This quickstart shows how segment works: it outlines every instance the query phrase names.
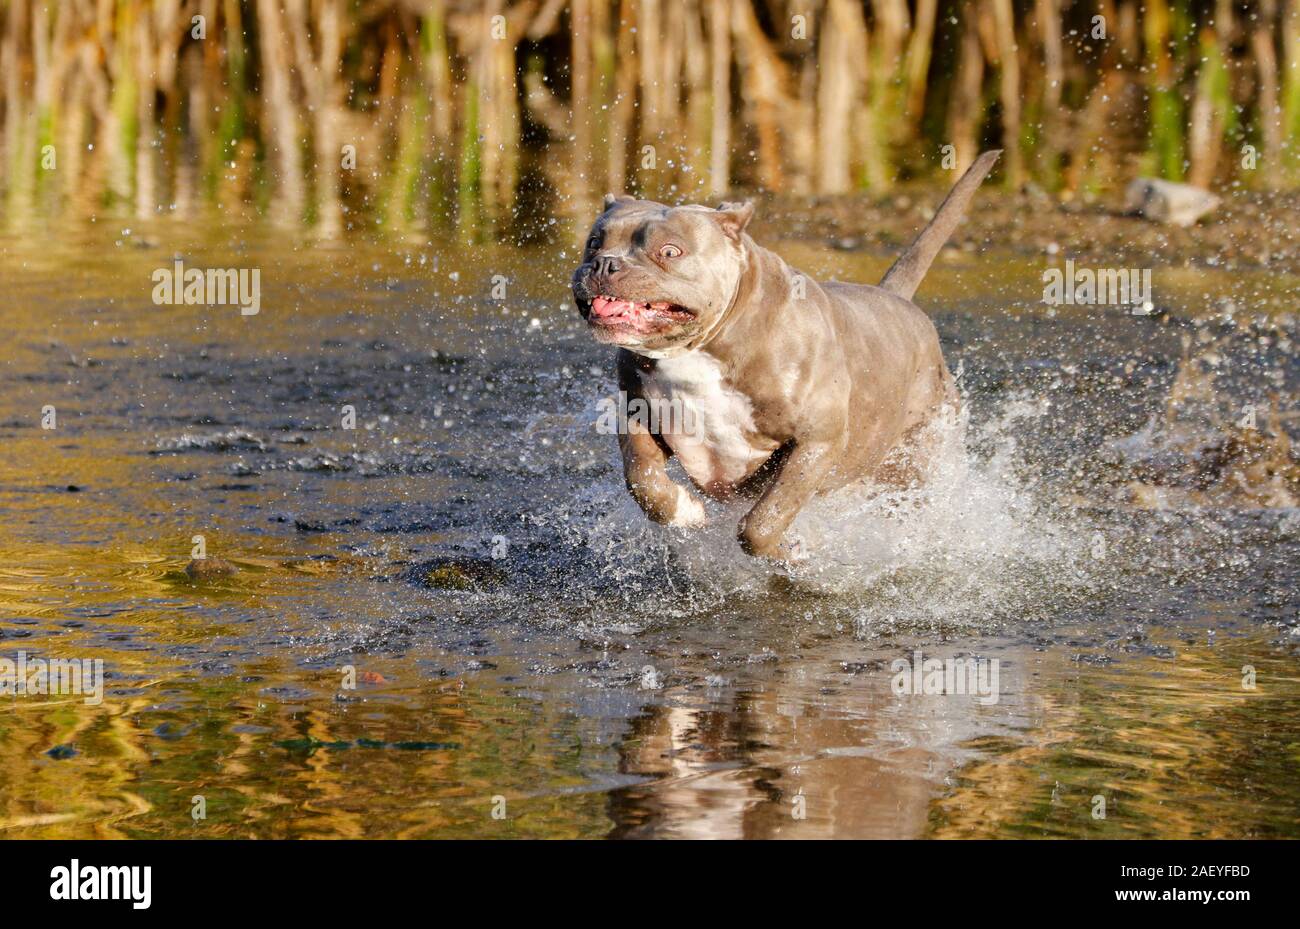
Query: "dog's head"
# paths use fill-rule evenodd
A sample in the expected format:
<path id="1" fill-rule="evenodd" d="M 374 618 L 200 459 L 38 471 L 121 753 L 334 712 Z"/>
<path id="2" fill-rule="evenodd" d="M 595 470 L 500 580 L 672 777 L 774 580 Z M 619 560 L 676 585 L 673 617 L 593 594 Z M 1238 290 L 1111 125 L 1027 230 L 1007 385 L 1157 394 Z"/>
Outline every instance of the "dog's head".
<path id="1" fill-rule="evenodd" d="M 694 205 L 671 208 L 655 202 L 606 195 L 605 208 L 591 229 L 581 264 L 572 278 L 576 305 L 597 340 L 652 357 L 669 356 L 708 336 L 735 297 L 745 261 L 744 229 L 753 214 L 752 203 L 724 204 L 716 209 Z"/>

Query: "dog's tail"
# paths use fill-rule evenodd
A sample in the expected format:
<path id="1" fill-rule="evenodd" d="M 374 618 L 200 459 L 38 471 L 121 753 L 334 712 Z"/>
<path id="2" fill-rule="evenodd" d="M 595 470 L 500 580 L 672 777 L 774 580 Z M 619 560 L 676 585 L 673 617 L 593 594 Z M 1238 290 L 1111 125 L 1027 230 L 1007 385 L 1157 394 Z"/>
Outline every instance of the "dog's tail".
<path id="1" fill-rule="evenodd" d="M 880 287 L 907 299 L 912 297 L 937 255 L 954 230 L 975 192 L 1000 155 L 1000 149 L 981 154 L 950 191 L 933 218 L 908 249 L 900 256 L 883 277 Z"/>

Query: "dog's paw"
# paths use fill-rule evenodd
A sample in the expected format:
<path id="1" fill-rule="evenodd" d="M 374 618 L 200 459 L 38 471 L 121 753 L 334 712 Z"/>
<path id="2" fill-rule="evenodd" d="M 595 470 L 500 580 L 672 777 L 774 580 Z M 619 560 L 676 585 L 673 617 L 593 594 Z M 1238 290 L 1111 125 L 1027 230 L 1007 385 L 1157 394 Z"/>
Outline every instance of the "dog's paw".
<path id="1" fill-rule="evenodd" d="M 746 519 L 742 520 L 738 530 L 738 540 L 746 553 L 752 556 L 790 565 L 796 565 L 807 561 L 810 557 L 808 547 L 801 537 L 793 534 L 779 535 L 762 533 Z"/>
<path id="2" fill-rule="evenodd" d="M 808 561 L 811 556 L 807 545 L 801 536 L 790 535 L 779 546 L 780 555 L 781 559 L 792 564 L 798 564 Z"/>
<path id="3" fill-rule="evenodd" d="M 685 488 L 678 486 L 677 491 L 677 502 L 673 516 L 668 524 L 675 527 L 684 528 L 697 528 L 705 525 L 708 521 L 707 513 L 702 503 Z"/>

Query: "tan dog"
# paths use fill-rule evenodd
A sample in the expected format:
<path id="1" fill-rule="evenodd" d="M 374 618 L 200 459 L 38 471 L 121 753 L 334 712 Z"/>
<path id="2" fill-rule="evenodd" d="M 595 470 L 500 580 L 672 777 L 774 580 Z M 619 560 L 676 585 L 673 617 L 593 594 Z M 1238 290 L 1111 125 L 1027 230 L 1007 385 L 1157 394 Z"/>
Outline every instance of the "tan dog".
<path id="1" fill-rule="evenodd" d="M 627 487 L 644 511 L 657 522 L 686 526 L 702 524 L 706 514 L 699 499 L 667 476 L 667 460 L 675 454 L 698 491 L 719 500 L 758 497 L 738 528 L 739 541 L 750 554 L 786 560 L 794 553 L 784 539 L 789 524 L 812 497 L 867 478 L 911 479 L 917 469 L 895 467 L 912 452 L 911 441 L 955 393 L 932 322 L 909 300 L 1000 152 L 984 153 L 957 183 L 927 227 L 876 286 L 813 282 L 745 234 L 753 204 L 669 207 L 658 203 L 608 195 L 573 280 L 574 300 L 598 341 L 619 346 L 617 365 L 620 388 L 632 399 L 674 403 L 692 413 L 693 431 L 654 431 L 636 420 L 619 433 Z"/>

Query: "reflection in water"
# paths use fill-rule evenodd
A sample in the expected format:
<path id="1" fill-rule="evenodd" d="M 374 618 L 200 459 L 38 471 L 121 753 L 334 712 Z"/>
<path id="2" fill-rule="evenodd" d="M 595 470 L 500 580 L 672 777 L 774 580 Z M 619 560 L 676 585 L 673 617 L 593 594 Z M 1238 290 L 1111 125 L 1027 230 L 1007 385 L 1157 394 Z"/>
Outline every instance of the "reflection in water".
<path id="1" fill-rule="evenodd" d="M 1283 771 L 1297 761 L 1295 734 L 1300 724 L 1294 663 L 1289 656 L 1270 655 L 1261 665 L 1259 643 L 1233 641 L 1219 646 L 1181 642 L 1177 658 L 1112 670 L 1104 675 L 1080 675 L 1073 705 L 1053 705 L 1043 737 L 1026 744 L 988 742 L 979 746 L 989 758 L 963 770 L 958 790 L 935 806 L 931 826 L 939 837 L 1068 836 L 1175 838 L 1281 837 L 1294 835 L 1300 818 L 1293 785 Z M 1258 678 L 1256 690 L 1242 689 L 1240 667 L 1254 666 Z M 1105 797 L 1105 818 L 1092 816 L 1096 797 Z M 1232 807 L 1232 816 L 1224 817 L 1223 806 Z"/>
<path id="2" fill-rule="evenodd" d="M 611 802 L 617 835 L 666 835 L 695 838 L 844 837 L 916 836 L 924 829 L 929 802 L 961 759 L 960 742 L 996 723 L 978 718 L 976 702 L 939 697 L 897 698 L 889 692 L 886 674 L 851 672 L 839 687 L 823 669 L 817 675 L 824 682 L 813 694 L 777 683 L 768 692 L 743 692 L 719 707 L 694 711 L 674 706 L 657 708 L 635 721 L 625 745 L 624 770 L 655 776 L 656 782 L 619 791 Z"/>
<path id="3" fill-rule="evenodd" d="M 929 300 L 970 400 L 973 467 L 939 483 L 931 496 L 838 500 L 807 515 L 804 528 L 823 546 L 815 568 L 777 578 L 736 553 L 728 512 L 700 537 L 648 526 L 624 494 L 612 446 L 592 429 L 598 397 L 612 389 L 607 362 L 564 305 L 565 257 L 491 248 L 473 255 L 355 243 L 347 252 L 296 251 L 248 232 L 237 249 L 264 268 L 262 313 L 246 318 L 230 307 L 153 307 L 148 273 L 182 251 L 188 264 L 232 265 L 217 236 L 161 249 L 144 234 L 113 231 L 107 244 L 88 231 L 40 249 L 4 241 L 7 344 L 0 377 L 0 654 L 103 658 L 109 675 L 100 707 L 69 696 L 0 698 L 0 833 L 7 837 L 306 836 L 1277 836 L 1298 832 L 1297 518 L 1278 432 L 1294 419 L 1294 319 L 1194 322 L 1204 282 L 1169 289 L 1171 321 L 1090 315 L 1014 319 L 1037 290 L 1036 268 L 938 273 Z M 915 653 L 1000 661 L 1000 699 L 894 694 L 889 664 Z M 1257 399 L 1262 383 L 1275 395 L 1266 455 L 1221 411 L 1201 417 L 1220 437 L 1171 447 L 1135 437 L 1178 396 L 1184 419 L 1204 394 L 1232 408 Z M 184 572 L 196 534 L 237 573 L 197 580 Z M 836 255 L 824 274 L 869 279 L 858 255 Z M 1189 387 L 1190 358 L 1221 373 L 1209 393 Z M 494 273 L 513 281 L 509 301 L 486 299 Z M 341 428 L 343 406 L 356 408 L 357 430 Z M 44 407 L 57 410 L 57 429 L 39 427 Z M 1224 276 L 1225 291 L 1259 283 Z"/>

